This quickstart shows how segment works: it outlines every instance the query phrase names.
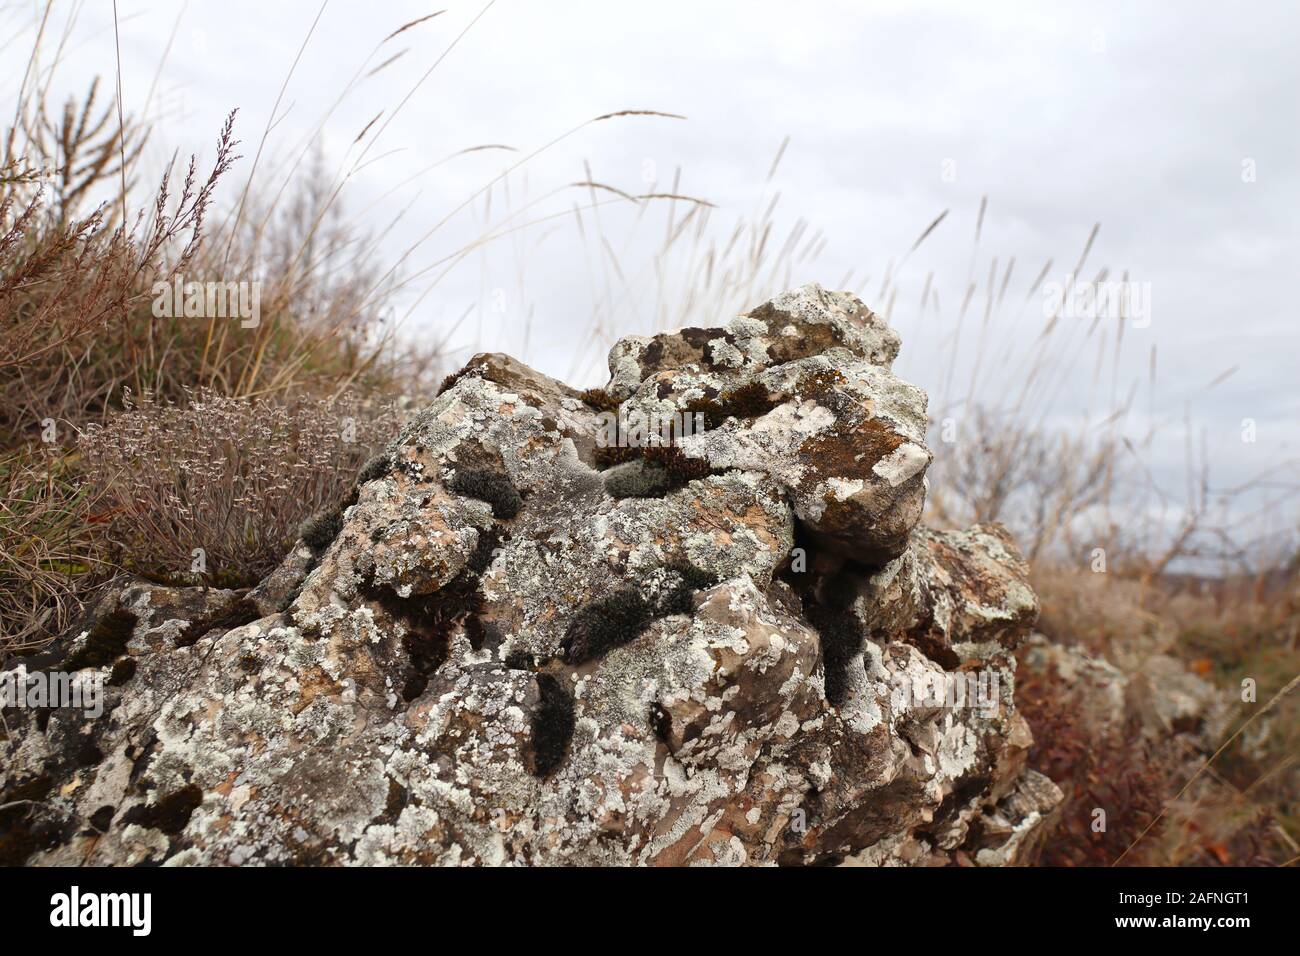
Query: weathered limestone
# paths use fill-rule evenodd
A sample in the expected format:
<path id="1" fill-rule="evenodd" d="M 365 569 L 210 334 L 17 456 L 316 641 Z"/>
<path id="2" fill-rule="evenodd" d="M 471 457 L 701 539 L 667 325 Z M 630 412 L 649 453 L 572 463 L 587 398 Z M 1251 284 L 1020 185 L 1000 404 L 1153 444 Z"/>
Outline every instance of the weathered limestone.
<path id="1" fill-rule="evenodd" d="M 876 864 L 1029 862 L 1061 795 L 1047 779 L 1024 769 L 1030 734 L 1013 706 L 1014 649 L 1038 613 L 1013 544 L 996 526 L 946 534 L 917 528 L 925 496 L 925 394 L 889 371 L 899 338 L 855 298 L 806 286 L 722 326 L 622 340 L 612 351 L 610 385 L 582 395 L 502 355 L 477 355 L 369 467 L 330 540 L 296 548 L 279 571 L 251 593 L 212 596 L 135 584 L 113 600 L 116 639 L 73 663 L 118 675 L 98 721 L 67 710 L 11 717 L 0 761 L 0 857 L 34 863 L 806 864 L 845 861 Z M 603 448 L 602 413 L 703 414 L 709 427 L 666 447 Z M 59 646 L 50 662 L 88 644 L 80 631 Z"/>

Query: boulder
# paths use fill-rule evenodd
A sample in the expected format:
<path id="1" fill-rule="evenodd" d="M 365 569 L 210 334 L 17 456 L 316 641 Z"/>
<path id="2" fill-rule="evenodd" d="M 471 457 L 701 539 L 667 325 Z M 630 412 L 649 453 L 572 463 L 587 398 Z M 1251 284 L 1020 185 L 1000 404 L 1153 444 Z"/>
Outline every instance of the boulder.
<path id="1" fill-rule="evenodd" d="M 105 678 L 103 713 L 9 711 L 0 760 L 0 858 L 34 864 L 902 864 L 1031 862 L 1061 794 L 1024 764 L 1031 738 L 1014 705 L 1014 650 L 1038 614 L 1024 566 L 1006 532 L 992 525 L 954 533 L 918 528 L 926 490 L 925 393 L 890 372 L 899 338 L 856 298 L 807 286 L 719 327 L 624 339 L 611 352 L 609 385 L 582 394 L 503 355 L 476 355 L 365 471 L 347 508 L 321 522 L 262 586 L 242 595 L 124 583 L 104 605 L 113 640 L 88 643 L 95 621 L 55 645 L 45 662 Z M 701 416 L 705 428 L 643 445 L 609 445 L 609 420 L 639 414 Z"/>

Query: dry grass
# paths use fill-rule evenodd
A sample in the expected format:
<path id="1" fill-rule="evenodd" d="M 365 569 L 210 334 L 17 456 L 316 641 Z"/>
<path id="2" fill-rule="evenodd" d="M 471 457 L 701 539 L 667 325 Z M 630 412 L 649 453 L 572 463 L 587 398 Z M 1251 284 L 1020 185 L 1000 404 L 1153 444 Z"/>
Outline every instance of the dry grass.
<path id="1" fill-rule="evenodd" d="M 1 651 L 34 649 L 67 626 L 79 610 L 79 600 L 107 563 L 100 530 L 93 519 L 93 494 L 79 480 L 68 460 L 56 452 L 46 454 L 17 452 L 0 456 L 0 622 L 3 626 Z"/>
<path id="2" fill-rule="evenodd" d="M 76 425 L 108 407 L 123 383 L 160 375 L 167 366 L 159 350 L 169 342 L 155 330 L 149 305 L 154 282 L 169 282 L 192 266 L 201 244 L 203 223 L 217 183 L 235 161 L 232 114 L 219 137 L 216 162 L 202 182 L 192 161 L 174 198 L 170 172 L 161 180 L 148 221 L 139 216 L 134 228 L 109 226 L 102 206 L 83 216 L 67 204 L 49 205 L 41 184 L 13 183 L 0 194 L 0 308 L 6 332 L 0 354 L 0 439 L 9 448 L 41 429 L 48 418 Z"/>

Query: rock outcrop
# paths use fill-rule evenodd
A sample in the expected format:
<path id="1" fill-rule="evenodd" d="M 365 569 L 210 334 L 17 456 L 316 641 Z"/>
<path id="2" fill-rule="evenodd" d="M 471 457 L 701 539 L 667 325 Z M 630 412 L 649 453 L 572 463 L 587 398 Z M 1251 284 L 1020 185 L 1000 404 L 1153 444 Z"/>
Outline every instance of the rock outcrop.
<path id="1" fill-rule="evenodd" d="M 624 339 L 612 350 L 610 384 L 582 394 L 501 355 L 477 355 L 363 472 L 344 511 L 317 519 L 281 569 L 251 593 L 178 591 L 137 583 L 118 589 L 40 664 L 79 667 L 107 680 L 104 714 L 7 712 L 9 731 L 0 748 L 0 855 L 29 863 L 623 864 L 1028 863 L 1061 797 L 1053 783 L 1024 767 L 1031 734 L 1013 706 L 1014 650 L 1038 614 L 1025 569 L 1005 531 L 990 525 L 947 534 L 918 527 L 926 490 L 926 395 L 890 372 L 898 336 L 854 297 L 805 286 L 719 327 Z"/>

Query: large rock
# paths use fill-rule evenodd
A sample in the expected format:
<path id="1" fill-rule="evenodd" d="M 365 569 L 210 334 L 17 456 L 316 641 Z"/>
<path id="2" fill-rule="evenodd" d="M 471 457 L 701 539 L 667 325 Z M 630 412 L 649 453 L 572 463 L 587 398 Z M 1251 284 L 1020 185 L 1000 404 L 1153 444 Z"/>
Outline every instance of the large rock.
<path id="1" fill-rule="evenodd" d="M 1134 736 L 1162 750 L 1191 755 L 1195 767 L 1222 742 L 1230 728 L 1235 713 L 1231 706 L 1236 688 L 1224 689 L 1191 672 L 1181 660 L 1155 649 L 1112 647 L 1114 661 L 1077 645 L 1057 643 L 1036 632 L 1030 635 L 1018 652 L 1019 663 L 1028 676 L 1048 683 L 1058 704 L 1069 710 L 1082 730 L 1092 739 L 1101 740 L 1119 735 Z"/>
<path id="2" fill-rule="evenodd" d="M 901 553 L 921 516 L 926 492 L 925 472 L 932 457 L 925 445 L 926 393 L 894 376 L 888 367 L 900 349 L 897 335 L 855 298 L 810 286 L 783 295 L 717 329 L 687 329 L 646 339 L 624 339 L 609 357 L 612 378 L 605 394 L 622 401 L 622 414 L 660 420 L 672 414 L 699 414 L 709 427 L 678 442 L 685 464 L 713 470 L 743 470 L 764 473 L 787 492 L 795 516 L 819 545 L 863 562 L 882 562 Z"/>
<path id="3" fill-rule="evenodd" d="M 1014 648 L 1038 612 L 1014 546 L 996 526 L 949 534 L 916 529 L 925 494 L 925 394 L 889 372 L 899 339 L 855 298 L 810 287 L 787 294 L 724 326 L 622 340 L 612 352 L 610 385 L 582 395 L 502 355 L 477 355 L 365 472 L 347 510 L 317 528 L 266 584 L 247 595 L 175 591 L 134 583 L 108 602 L 115 638 L 86 658 L 93 620 L 48 655 L 113 678 L 100 719 L 75 711 L 11 712 L 0 756 L 0 857 L 34 863 L 806 864 L 825 863 L 1029 863 L 1061 794 L 1024 766 L 1031 736 L 1013 707 Z M 609 413 L 699 413 L 708 427 L 663 447 L 607 448 Z"/>

